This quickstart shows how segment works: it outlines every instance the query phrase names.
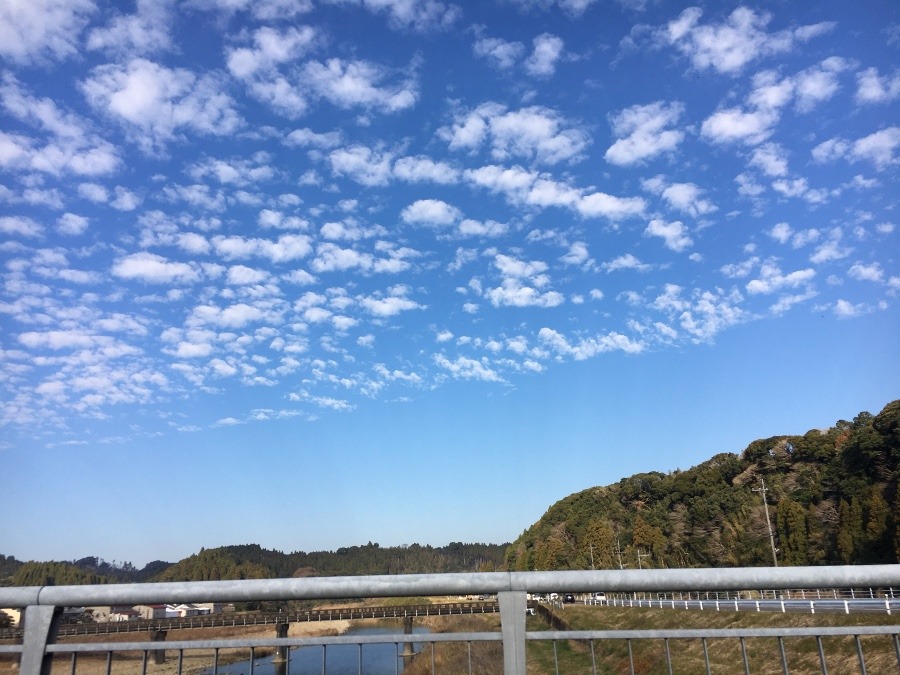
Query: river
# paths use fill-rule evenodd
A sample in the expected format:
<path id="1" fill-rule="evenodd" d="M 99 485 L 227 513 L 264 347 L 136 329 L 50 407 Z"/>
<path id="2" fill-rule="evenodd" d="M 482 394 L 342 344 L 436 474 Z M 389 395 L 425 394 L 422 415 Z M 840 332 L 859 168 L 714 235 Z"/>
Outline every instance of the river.
<path id="1" fill-rule="evenodd" d="M 289 671 L 285 669 L 283 664 L 273 663 L 274 655 L 256 659 L 254 666 L 254 675 L 299 675 L 344 675 L 359 672 L 360 645 L 350 645 L 328 645 L 324 653 L 325 659 L 325 670 L 323 671 L 323 646 L 300 647 L 291 649 L 289 661 Z M 398 646 L 395 642 L 384 644 L 364 644 L 361 651 L 362 665 L 362 672 L 368 675 L 393 675 L 398 672 L 403 672 L 403 663 L 398 654 Z M 348 636 L 390 635 L 398 633 L 396 628 L 367 627 L 351 629 L 342 634 Z M 225 665 L 219 666 L 218 671 L 221 675 L 246 675 L 250 673 L 250 659 Z M 427 628 L 414 626 L 413 634 L 426 634 L 430 632 Z M 413 649 L 417 654 L 425 645 L 416 642 Z M 203 675 L 211 675 L 212 669 L 203 670 Z"/>

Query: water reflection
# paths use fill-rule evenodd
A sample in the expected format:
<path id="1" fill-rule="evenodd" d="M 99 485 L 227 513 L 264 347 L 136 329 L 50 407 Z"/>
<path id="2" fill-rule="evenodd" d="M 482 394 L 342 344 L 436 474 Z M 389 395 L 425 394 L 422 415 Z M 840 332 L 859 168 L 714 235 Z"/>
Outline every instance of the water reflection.
<path id="1" fill-rule="evenodd" d="M 311 646 L 292 648 L 287 661 L 277 660 L 275 654 L 258 658 L 253 663 L 253 675 L 342 675 L 361 672 L 367 675 L 392 675 L 403 672 L 403 659 L 400 655 L 404 646 L 392 642 L 381 644 Z M 250 659 L 218 667 L 218 673 L 225 675 L 249 675 L 251 668 Z M 353 636 L 389 635 L 396 634 L 398 630 L 389 628 L 368 627 L 348 630 L 344 635 Z M 422 627 L 413 627 L 413 634 L 428 634 L 428 629 Z M 425 646 L 421 643 L 414 643 L 413 652 L 418 654 Z M 204 670 L 202 675 L 212 675 L 212 668 Z"/>

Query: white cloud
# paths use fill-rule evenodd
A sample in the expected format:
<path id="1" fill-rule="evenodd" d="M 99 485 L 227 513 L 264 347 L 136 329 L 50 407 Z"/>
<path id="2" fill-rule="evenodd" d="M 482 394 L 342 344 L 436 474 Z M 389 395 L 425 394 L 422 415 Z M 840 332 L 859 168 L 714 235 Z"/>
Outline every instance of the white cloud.
<path id="1" fill-rule="evenodd" d="M 170 30 L 172 22 L 171 9 L 174 0 L 136 0 L 136 13 L 127 15 L 116 12 L 105 27 L 92 29 L 88 34 L 86 45 L 89 50 L 100 50 L 117 57 L 131 56 L 136 54 L 145 56 L 170 50 L 172 46 Z"/>
<path id="2" fill-rule="evenodd" d="M 123 124 L 130 135 L 144 152 L 158 154 L 183 131 L 188 130 L 203 134 L 222 135 L 233 133 L 243 124 L 232 99 L 225 91 L 221 78 L 212 74 L 198 75 L 184 68 L 171 69 L 144 59 L 133 59 L 127 65 L 111 64 L 95 67 L 83 85 L 83 90 L 90 104 Z"/>
<path id="3" fill-rule="evenodd" d="M 647 105 L 635 105 L 625 109 L 611 117 L 610 121 L 614 133 L 618 138 L 605 153 L 605 159 L 614 165 L 627 166 L 643 162 L 661 154 L 674 151 L 684 138 L 683 132 L 670 128 L 677 123 L 683 112 L 683 104 L 676 102 L 667 104 L 661 100 Z"/>
<path id="4" fill-rule="evenodd" d="M 159 283 L 163 284 L 178 283 L 190 283 L 200 280 L 201 274 L 195 265 L 169 260 L 158 255 L 145 252 L 140 252 L 121 257 L 114 262 L 111 272 L 115 277 L 128 280 L 137 280 L 149 283 Z"/>
<path id="5" fill-rule="evenodd" d="M 567 253 L 560 258 L 560 259 L 564 264 L 580 266 L 589 262 L 589 253 L 586 243 L 579 241 L 571 244 Z"/>
<path id="6" fill-rule="evenodd" d="M 842 234 L 839 230 L 835 230 L 831 234 L 828 240 L 818 246 L 810 257 L 810 261 L 816 264 L 821 264 L 845 258 L 851 254 L 853 249 L 849 247 L 842 246 L 841 242 Z"/>
<path id="7" fill-rule="evenodd" d="M 230 49 L 227 58 L 227 65 L 230 72 L 239 79 L 252 80 L 260 71 L 267 72 L 272 70 L 282 63 L 294 61 L 308 52 L 315 43 L 317 35 L 315 30 L 308 26 L 292 26 L 281 31 L 265 26 L 256 30 L 252 35 L 253 46 Z"/>
<path id="8" fill-rule="evenodd" d="M 385 318 L 395 316 L 402 312 L 417 309 L 424 309 L 424 306 L 405 296 L 406 289 L 394 289 L 390 295 L 382 297 L 376 295 L 363 297 L 358 301 L 361 307 L 374 316 L 381 318 Z"/>
<path id="9" fill-rule="evenodd" d="M 328 154 L 328 160 L 335 175 L 345 175 L 362 185 L 371 186 L 382 186 L 388 184 L 392 174 L 391 162 L 393 156 L 389 153 L 381 153 L 364 146 L 358 145 L 349 147 L 337 149 Z"/>
<path id="10" fill-rule="evenodd" d="M 736 142 L 741 142 L 753 145 L 763 142 L 771 135 L 773 126 L 778 120 L 778 114 L 768 109 L 757 110 L 745 112 L 738 107 L 717 110 L 701 124 L 701 135 L 716 143 L 722 144 Z"/>
<path id="11" fill-rule="evenodd" d="M 769 294 L 784 288 L 795 288 L 811 281 L 815 275 L 815 270 L 808 268 L 786 274 L 782 274 L 778 266 L 770 261 L 762 264 L 759 277 L 748 282 L 746 286 L 747 291 L 752 294 Z"/>
<path id="12" fill-rule="evenodd" d="M 451 360 L 443 354 L 435 354 L 433 358 L 435 363 L 439 366 L 450 372 L 453 377 L 457 379 L 471 379 L 494 382 L 503 382 L 504 380 L 500 374 L 491 368 L 487 359 L 477 360 L 462 356 L 458 356 L 455 360 Z"/>
<path id="13" fill-rule="evenodd" d="M 510 306 L 515 307 L 539 307 L 546 308 L 555 307 L 563 303 L 565 299 L 561 293 L 554 291 L 547 291 L 543 292 L 533 287 L 525 285 L 519 280 L 515 278 L 505 278 L 499 287 L 487 289 L 484 295 L 494 307 Z"/>
<path id="14" fill-rule="evenodd" d="M 881 76 L 876 68 L 869 68 L 857 74 L 858 88 L 856 94 L 857 103 L 867 104 L 888 102 L 900 96 L 900 73 L 896 72 L 890 75 Z"/>
<path id="15" fill-rule="evenodd" d="M 497 38 L 479 38 L 473 45 L 473 53 L 478 57 L 487 59 L 492 65 L 502 70 L 512 69 L 523 55 L 525 50 L 524 45 L 520 42 L 512 42 Z"/>
<path id="16" fill-rule="evenodd" d="M 646 207 L 645 201 L 639 197 L 631 197 L 623 198 L 610 195 L 600 192 L 595 192 L 581 196 L 575 206 L 578 213 L 585 217 L 604 216 L 612 220 L 616 220 L 641 215 Z"/>
<path id="17" fill-rule="evenodd" d="M 556 36 L 545 32 L 533 39 L 533 52 L 525 63 L 526 72 L 530 75 L 537 77 L 551 77 L 555 72 L 557 62 L 561 58 L 564 46 L 563 40 Z"/>
<path id="18" fill-rule="evenodd" d="M 644 189 L 661 196 L 671 207 L 683 212 L 687 213 L 696 218 L 716 211 L 717 207 L 709 200 L 701 198 L 703 190 L 693 183 L 668 183 L 663 176 L 657 176 L 641 182 Z"/>
<path id="19" fill-rule="evenodd" d="M 785 222 L 781 222 L 776 224 L 768 233 L 772 238 L 783 244 L 787 243 L 793 233 L 793 231 L 789 224 Z"/>
<path id="20" fill-rule="evenodd" d="M 561 356 L 568 356 L 580 361 L 611 351 L 622 351 L 626 353 L 634 354 L 642 352 L 644 348 L 644 344 L 632 340 L 626 336 L 616 332 L 578 340 L 573 343 L 556 330 L 544 327 L 538 332 L 538 337 L 545 345 Z"/>
<path id="21" fill-rule="evenodd" d="M 202 305 L 195 307 L 188 320 L 189 325 L 196 327 L 211 326 L 222 328 L 238 329 L 244 327 L 248 324 L 262 320 L 266 317 L 266 313 L 259 307 L 244 303 L 238 303 L 225 307 L 221 307 L 211 304 Z"/>
<path id="22" fill-rule="evenodd" d="M 769 142 L 762 145 L 754 149 L 750 161 L 750 165 L 760 169 L 766 175 L 772 177 L 781 177 L 787 175 L 788 171 L 788 167 L 786 154 L 783 148 L 776 143 Z"/>
<path id="23" fill-rule="evenodd" d="M 466 237 L 470 236 L 485 237 L 496 237 L 504 235 L 509 229 L 507 225 L 493 220 L 479 221 L 471 219 L 462 219 L 458 225 L 458 233 L 462 236 Z"/>
<path id="24" fill-rule="evenodd" d="M 74 236 L 82 234 L 87 230 L 89 221 L 86 217 L 67 212 L 60 217 L 57 222 L 57 230 L 62 234 Z"/>
<path id="25" fill-rule="evenodd" d="M 404 222 L 410 224 L 419 224 L 431 226 L 442 226 L 449 225 L 459 220 L 461 213 L 458 209 L 443 201 L 434 199 L 418 200 L 404 208 L 400 215 Z"/>
<path id="26" fill-rule="evenodd" d="M 884 272 L 881 266 L 878 262 L 867 264 L 857 262 L 848 269 L 848 276 L 854 279 L 864 281 L 870 281 L 878 283 L 882 282 L 884 278 Z"/>
<path id="27" fill-rule="evenodd" d="M 419 32 L 427 32 L 447 29 L 453 25 L 462 15 L 461 9 L 455 4 L 442 2 L 438 0 L 362 0 L 362 4 L 371 11 L 387 13 L 389 26 L 396 30 L 409 30 Z"/>
<path id="28" fill-rule="evenodd" d="M 23 0 L 19 1 L 8 1 L 0 3 L 0 55 L 20 64 L 27 64 L 50 59 L 60 60 L 76 54 L 79 46 L 80 34 L 97 8 L 91 0 Z"/>
<path id="29" fill-rule="evenodd" d="M 42 172 L 57 176 L 67 173 L 86 176 L 96 176 L 110 173 L 119 167 L 121 160 L 115 147 L 92 132 L 88 121 L 76 115 L 63 110 L 50 98 L 38 98 L 28 93 L 10 73 L 4 73 L 0 86 L 0 103 L 9 114 L 28 125 L 41 130 L 41 140 L 37 141 L 25 135 L 0 132 L 0 167 Z"/>
<path id="30" fill-rule="evenodd" d="M 866 313 L 867 309 L 864 304 L 855 304 L 844 299 L 838 299 L 835 303 L 833 309 L 835 315 L 840 318 L 852 318 Z"/>
<path id="31" fill-rule="evenodd" d="M 649 264 L 643 263 L 635 256 L 631 253 L 622 255 L 607 263 L 603 263 L 602 266 L 607 273 L 619 270 L 630 269 L 642 272 L 648 271 L 651 267 Z"/>
<path id="32" fill-rule="evenodd" d="M 337 58 L 333 58 L 324 63 L 310 61 L 304 65 L 301 79 L 312 93 L 325 99 L 341 108 L 361 107 L 387 113 L 395 113 L 412 107 L 418 98 L 418 90 L 415 81 L 410 78 L 391 84 L 382 84 L 394 74 L 382 65 L 366 61 L 347 61 Z"/>
<path id="33" fill-rule="evenodd" d="M 704 25 L 699 22 L 703 11 L 695 6 L 685 10 L 661 32 L 661 39 L 673 45 L 690 59 L 694 67 L 700 70 L 713 69 L 721 73 L 736 75 L 750 62 L 765 56 L 788 52 L 799 42 L 806 41 L 831 29 L 834 24 L 825 23 L 803 26 L 793 30 L 785 30 L 769 33 L 764 30 L 772 18 L 768 13 L 758 13 L 746 7 L 737 7 L 724 22 L 711 22 Z"/>
<path id="34" fill-rule="evenodd" d="M 320 133 L 315 132 L 308 128 L 301 128 L 291 132 L 284 138 L 284 143 L 290 146 L 311 147 L 323 150 L 332 149 L 342 144 L 342 135 L 339 131 L 335 131 Z"/>
<path id="35" fill-rule="evenodd" d="M 796 107 L 800 112 L 809 112 L 819 103 L 829 99 L 837 92 L 839 85 L 837 76 L 849 67 L 845 60 L 837 57 L 829 57 L 817 65 L 800 72 L 793 78 Z"/>
<path id="36" fill-rule="evenodd" d="M 644 236 L 653 236 L 663 238 L 666 247 L 673 251 L 680 252 L 693 245 L 693 241 L 688 234 L 688 231 L 681 221 L 667 222 L 661 219 L 653 219 L 648 225 L 644 232 Z"/>
<path id="37" fill-rule="evenodd" d="M 812 151 L 813 160 L 822 163 L 831 161 L 841 158 L 857 161 L 865 160 L 873 163 L 877 169 L 882 170 L 900 161 L 895 154 L 900 146 L 900 127 L 892 126 L 878 131 L 854 141 L 849 141 L 839 137 L 829 139 L 818 144 Z"/>
<path id="38" fill-rule="evenodd" d="M 212 245 L 217 254 L 228 260 L 255 257 L 267 258 L 274 263 L 282 263 L 294 261 L 308 256 L 312 250 L 311 239 L 305 235 L 290 234 L 281 236 L 276 240 L 235 236 L 217 236 L 212 239 Z"/>
<path id="39" fill-rule="evenodd" d="M 550 108 L 534 106 L 508 112 L 505 106 L 494 103 L 485 103 L 469 113 L 458 115 L 452 126 L 440 129 L 438 135 L 449 143 L 451 149 L 477 149 L 486 138 L 490 141 L 492 157 L 498 160 L 504 160 L 516 157 L 540 163 L 555 164 L 565 161 L 576 161 L 581 159 L 585 150 L 590 143 L 590 137 L 584 129 L 571 124 L 558 112 Z"/>
<path id="40" fill-rule="evenodd" d="M 394 177 L 409 182 L 431 182 L 439 184 L 456 184 L 460 178 L 460 172 L 449 164 L 441 161 L 436 161 L 426 156 L 407 156 L 399 159 L 394 163 L 393 170 Z"/>
<path id="41" fill-rule="evenodd" d="M 0 216 L 0 232 L 6 235 L 13 236 L 20 236 L 34 238 L 42 236 L 44 228 L 32 219 L 25 216 Z"/>

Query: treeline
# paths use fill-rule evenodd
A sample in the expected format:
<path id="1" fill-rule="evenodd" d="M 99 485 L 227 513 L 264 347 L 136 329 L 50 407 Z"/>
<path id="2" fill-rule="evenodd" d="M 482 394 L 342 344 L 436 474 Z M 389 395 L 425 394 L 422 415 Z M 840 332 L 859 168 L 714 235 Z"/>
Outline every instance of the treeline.
<path id="1" fill-rule="evenodd" d="M 224 580 L 318 576 L 487 571 L 501 568 L 508 544 L 454 543 L 441 547 L 417 545 L 383 547 L 371 542 L 365 545 L 341 548 L 336 551 L 302 552 L 285 553 L 266 549 L 254 544 L 205 549 L 177 563 L 154 561 L 140 570 L 128 563 L 117 564 L 90 557 L 70 562 L 21 562 L 10 556 L 0 556 L 0 585 L 27 586 L 154 582 Z"/>
<path id="2" fill-rule="evenodd" d="M 455 542 L 443 547 L 414 544 L 406 546 L 384 547 L 372 542 L 365 545 L 342 548 L 332 551 L 282 553 L 255 545 L 233 546 L 204 550 L 172 566 L 156 577 L 155 581 L 188 581 L 254 578 L 277 578 L 307 576 L 330 576 L 452 572 L 492 570 L 502 567 L 507 544 L 468 544 Z"/>
<path id="3" fill-rule="evenodd" d="M 850 422 L 841 420 L 828 430 L 813 430 L 802 436 L 780 436 L 754 441 L 739 455 L 724 453 L 686 471 L 640 473 L 605 487 L 596 487 L 571 495 L 552 506 L 542 518 L 519 537 L 507 550 L 506 563 L 510 570 L 537 570 L 636 567 L 748 566 L 771 565 L 773 561 L 763 499 L 764 493 L 781 565 L 891 563 L 900 561 L 900 401 L 893 401 L 876 416 L 863 412 Z"/>

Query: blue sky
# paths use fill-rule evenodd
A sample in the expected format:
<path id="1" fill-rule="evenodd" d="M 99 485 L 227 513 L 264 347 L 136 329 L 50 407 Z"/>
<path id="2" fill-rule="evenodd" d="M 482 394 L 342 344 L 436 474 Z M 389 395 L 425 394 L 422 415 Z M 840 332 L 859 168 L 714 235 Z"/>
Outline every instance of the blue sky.
<path id="1" fill-rule="evenodd" d="M 23 559 L 176 560 L 205 547 L 247 542 L 284 550 L 322 550 L 374 541 L 384 545 L 512 540 L 561 497 L 641 471 L 682 469 L 770 434 L 805 432 L 883 405 L 898 396 L 898 165 L 900 161 L 900 12 L 894 2 L 677 3 L 648 0 L 148 0 L 105 4 L 87 0 L 1 1 L 0 6 L 0 319 L 2 404 L 0 552 Z"/>

